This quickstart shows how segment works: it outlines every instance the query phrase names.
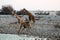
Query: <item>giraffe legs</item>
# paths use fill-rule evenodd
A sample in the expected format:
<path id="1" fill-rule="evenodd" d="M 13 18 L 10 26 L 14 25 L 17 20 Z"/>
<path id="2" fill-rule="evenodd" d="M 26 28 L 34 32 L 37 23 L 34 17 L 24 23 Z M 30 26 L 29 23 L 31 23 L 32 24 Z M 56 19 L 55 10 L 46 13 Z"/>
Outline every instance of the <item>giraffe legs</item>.
<path id="1" fill-rule="evenodd" d="M 29 28 L 30 31 L 31 27 L 31 24 L 29 23 L 24 22 L 23 24 L 20 24 L 20 27 L 18 31 L 18 34 L 22 32 L 23 28 L 22 28 L 24 25 L 24 28 Z"/>
<path id="2" fill-rule="evenodd" d="M 18 31 L 18 36 L 19 34 L 22 30 L 22 25 L 20 25 L 20 27 Z"/>

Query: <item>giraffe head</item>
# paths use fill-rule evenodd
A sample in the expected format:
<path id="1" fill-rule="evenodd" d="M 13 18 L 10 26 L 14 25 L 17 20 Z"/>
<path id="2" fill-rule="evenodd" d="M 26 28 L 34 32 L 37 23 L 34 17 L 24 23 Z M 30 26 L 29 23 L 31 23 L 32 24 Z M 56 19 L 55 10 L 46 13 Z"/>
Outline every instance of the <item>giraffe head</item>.
<path id="1" fill-rule="evenodd" d="M 16 11 L 12 11 L 12 16 L 16 15 Z"/>

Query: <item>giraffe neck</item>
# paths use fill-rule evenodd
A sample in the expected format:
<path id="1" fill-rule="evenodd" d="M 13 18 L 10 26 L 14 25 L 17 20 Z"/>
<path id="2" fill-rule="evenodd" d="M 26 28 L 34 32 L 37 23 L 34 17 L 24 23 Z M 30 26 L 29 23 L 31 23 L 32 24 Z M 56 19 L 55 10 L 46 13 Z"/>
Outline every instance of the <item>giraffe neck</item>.
<path id="1" fill-rule="evenodd" d="M 19 19 L 21 18 L 19 15 L 15 14 L 16 18 Z"/>
<path id="2" fill-rule="evenodd" d="M 19 16 L 20 15 L 15 14 L 16 17 L 20 23 L 26 22 L 24 20 L 24 19 Z"/>

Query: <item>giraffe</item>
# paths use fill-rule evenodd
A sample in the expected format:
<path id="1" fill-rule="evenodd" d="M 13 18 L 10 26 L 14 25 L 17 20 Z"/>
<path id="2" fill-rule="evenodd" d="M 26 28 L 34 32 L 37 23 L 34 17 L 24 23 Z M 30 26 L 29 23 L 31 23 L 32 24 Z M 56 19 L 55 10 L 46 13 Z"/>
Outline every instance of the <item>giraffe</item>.
<path id="1" fill-rule="evenodd" d="M 19 23 L 17 23 L 21 26 L 20 27 L 18 31 L 18 35 L 19 33 L 20 32 L 22 31 L 22 27 L 31 29 L 31 23 L 29 22 L 25 22 L 23 18 L 20 17 L 22 16 L 17 15 L 15 11 L 11 13 L 13 14 L 12 15 L 16 16 L 16 18 L 17 18 Z"/>
<path id="2" fill-rule="evenodd" d="M 29 21 L 33 23 L 35 23 L 35 19 L 34 15 L 30 14 L 32 13 L 30 12 L 24 8 L 24 9 L 21 10 L 20 13 L 23 13 L 29 16 Z"/>

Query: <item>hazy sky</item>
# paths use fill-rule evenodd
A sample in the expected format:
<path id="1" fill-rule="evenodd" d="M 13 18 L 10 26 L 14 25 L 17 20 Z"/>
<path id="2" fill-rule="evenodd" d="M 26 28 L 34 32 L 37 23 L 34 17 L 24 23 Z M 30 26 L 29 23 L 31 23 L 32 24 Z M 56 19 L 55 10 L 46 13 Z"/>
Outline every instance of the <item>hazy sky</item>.
<path id="1" fill-rule="evenodd" d="M 17 10 L 19 10 L 25 8 L 28 10 L 60 10 L 60 0 L 0 0 L 0 7 L 1 9 L 2 5 L 12 5 L 13 8 Z"/>

